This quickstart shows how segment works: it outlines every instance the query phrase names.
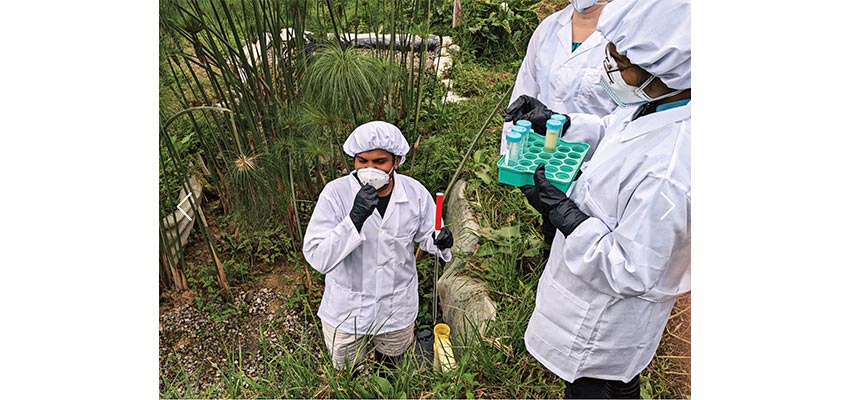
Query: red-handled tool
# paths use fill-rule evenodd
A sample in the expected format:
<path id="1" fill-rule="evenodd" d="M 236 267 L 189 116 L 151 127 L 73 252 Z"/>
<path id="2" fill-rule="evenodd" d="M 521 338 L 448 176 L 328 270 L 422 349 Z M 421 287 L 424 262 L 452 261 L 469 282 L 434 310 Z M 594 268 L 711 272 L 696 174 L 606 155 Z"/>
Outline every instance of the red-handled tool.
<path id="1" fill-rule="evenodd" d="M 439 233 L 441 229 L 442 225 L 442 214 L 444 193 L 436 193 L 436 211 L 435 228 L 435 232 Z"/>
<path id="2" fill-rule="evenodd" d="M 432 316 L 433 322 L 432 326 L 437 324 L 437 285 L 439 265 L 439 249 L 437 249 L 437 253 L 435 253 L 433 289 L 432 294 Z M 442 214 L 444 193 L 440 192 L 436 194 L 436 210 L 435 225 L 434 240 L 438 236 L 442 226 Z"/>

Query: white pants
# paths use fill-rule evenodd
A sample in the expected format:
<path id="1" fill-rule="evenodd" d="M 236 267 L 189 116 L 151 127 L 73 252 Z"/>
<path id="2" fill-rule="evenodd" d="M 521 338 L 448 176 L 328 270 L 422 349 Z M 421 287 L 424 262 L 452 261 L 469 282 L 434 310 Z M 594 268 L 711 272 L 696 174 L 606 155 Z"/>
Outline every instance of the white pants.
<path id="1" fill-rule="evenodd" d="M 326 345 L 331 355 L 334 367 L 338 369 L 357 365 L 373 347 L 382 354 L 389 356 L 400 356 L 413 344 L 413 334 L 414 324 L 400 330 L 376 335 L 370 335 L 352 334 L 337 330 L 334 326 L 322 321 L 322 328 Z"/>

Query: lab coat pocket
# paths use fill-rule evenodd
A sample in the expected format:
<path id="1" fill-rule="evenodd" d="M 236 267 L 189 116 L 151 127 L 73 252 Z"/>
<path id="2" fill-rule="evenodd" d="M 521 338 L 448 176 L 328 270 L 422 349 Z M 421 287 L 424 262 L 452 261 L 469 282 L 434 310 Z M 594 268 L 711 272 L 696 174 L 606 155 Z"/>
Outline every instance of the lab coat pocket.
<path id="1" fill-rule="evenodd" d="M 391 280 L 387 283 L 392 285 L 393 290 L 402 287 L 407 284 L 416 272 L 414 257 L 413 234 L 406 236 L 392 237 L 388 248 L 389 254 L 387 254 L 385 264 L 386 272 L 390 274 Z"/>
<path id="2" fill-rule="evenodd" d="M 410 319 L 415 319 L 415 317 L 418 312 L 418 288 L 416 284 L 418 280 L 411 276 L 411 280 L 401 287 L 393 291 L 391 309 L 395 320 L 406 321 Z"/>
<path id="3" fill-rule="evenodd" d="M 550 107 L 551 109 L 565 112 L 562 105 L 568 101 L 572 100 L 570 94 L 574 85 L 571 81 L 575 73 L 572 69 L 567 66 L 562 65 L 553 77 L 551 90 L 553 103 Z"/>
<path id="4" fill-rule="evenodd" d="M 580 351 L 585 348 L 589 340 L 591 327 L 585 325 L 590 308 L 590 304 L 582 300 L 560 284 L 550 274 L 540 286 L 540 291 L 538 298 L 540 314 L 545 317 L 553 324 L 559 328 L 560 332 L 552 332 L 548 334 L 554 343 L 550 343 L 554 347 L 575 358 Z"/>
<path id="5" fill-rule="evenodd" d="M 361 308 L 362 298 L 362 293 L 355 292 L 341 285 L 334 280 L 330 279 L 325 281 L 329 288 L 327 295 L 327 304 L 329 313 L 337 317 L 340 321 L 351 322 L 361 319 L 359 313 Z"/>
<path id="6" fill-rule="evenodd" d="M 602 116 L 610 113 L 617 106 L 605 91 L 600 82 L 600 78 L 604 74 L 601 67 L 588 67 L 583 72 L 581 79 L 581 84 L 577 93 L 575 101 L 585 113 L 590 113 Z"/>
<path id="7" fill-rule="evenodd" d="M 406 263 L 408 259 L 412 259 L 414 244 L 414 233 L 403 233 L 392 238 L 392 243 L 394 251 L 395 263 Z"/>

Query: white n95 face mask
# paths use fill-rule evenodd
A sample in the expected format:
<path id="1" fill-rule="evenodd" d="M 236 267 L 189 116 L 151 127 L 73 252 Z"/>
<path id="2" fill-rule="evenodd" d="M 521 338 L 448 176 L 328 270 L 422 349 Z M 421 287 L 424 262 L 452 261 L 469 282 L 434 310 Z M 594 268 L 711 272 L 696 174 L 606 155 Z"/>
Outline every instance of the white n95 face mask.
<path id="1" fill-rule="evenodd" d="M 609 2 L 608 1 L 592 0 L 571 0 L 571 4 L 575 7 L 573 8 L 580 13 L 597 4 L 603 5 Z"/>
<path id="2" fill-rule="evenodd" d="M 362 168 L 355 171 L 358 179 L 362 185 L 369 184 L 377 190 L 381 189 L 389 183 L 390 175 L 384 171 L 376 168 L 368 167 L 370 168 Z"/>
<path id="3" fill-rule="evenodd" d="M 652 75 L 639 87 L 632 86 L 626 83 L 622 77 L 620 69 L 609 73 L 607 67 L 603 65 L 603 72 L 600 77 L 600 83 L 615 103 L 620 107 L 627 108 L 637 106 L 649 102 L 663 99 L 682 92 L 684 90 L 677 90 L 655 98 L 648 96 L 643 90 L 657 77 Z M 616 67 L 616 62 L 610 57 L 610 53 L 606 50 L 606 61 L 605 65 Z"/>

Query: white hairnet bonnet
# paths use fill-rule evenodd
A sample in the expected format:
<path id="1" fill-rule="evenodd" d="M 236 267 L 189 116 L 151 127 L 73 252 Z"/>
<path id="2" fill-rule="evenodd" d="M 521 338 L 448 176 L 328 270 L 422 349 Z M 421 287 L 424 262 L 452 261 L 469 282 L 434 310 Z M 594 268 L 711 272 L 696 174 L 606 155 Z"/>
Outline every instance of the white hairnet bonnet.
<path id="1" fill-rule="evenodd" d="M 686 89 L 691 87 L 691 0 L 618 0 L 606 5 L 600 16 L 597 29 L 606 39 L 614 44 L 618 53 L 628 58 L 632 63 L 637 65 L 656 76 L 671 89 Z"/>
<path id="2" fill-rule="evenodd" d="M 343 145 L 343 149 L 346 154 L 353 157 L 359 153 L 376 149 L 382 149 L 401 157 L 400 164 L 404 162 L 405 156 L 410 148 L 409 144 L 398 128 L 392 124 L 382 121 L 372 121 L 361 125 L 354 129 Z"/>

